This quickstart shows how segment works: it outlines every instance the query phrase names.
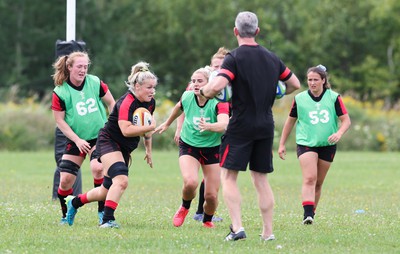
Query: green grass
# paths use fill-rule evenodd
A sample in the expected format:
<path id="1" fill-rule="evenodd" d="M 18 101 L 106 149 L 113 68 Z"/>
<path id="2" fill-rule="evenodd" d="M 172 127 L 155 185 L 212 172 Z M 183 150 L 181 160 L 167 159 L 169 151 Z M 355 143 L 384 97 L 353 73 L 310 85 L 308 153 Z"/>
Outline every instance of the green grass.
<path id="1" fill-rule="evenodd" d="M 239 179 L 243 202 L 242 207 L 243 221 L 248 237 L 245 241 L 227 243 L 222 240 L 228 232 L 229 219 L 221 194 L 218 212 L 224 219 L 215 229 L 205 229 L 191 218 L 197 205 L 197 199 L 193 202 L 191 211 L 184 225 L 179 228 L 173 227 L 171 218 L 180 204 L 181 179 L 177 161 L 177 151 L 161 152 L 154 152 L 153 158 L 155 162 L 154 170 L 150 168 L 143 162 L 144 152 L 139 150 L 133 153 L 133 164 L 130 169 L 130 182 L 116 212 L 117 219 L 121 226 L 119 230 L 105 230 L 97 228 L 97 219 L 96 204 L 90 204 L 80 209 L 73 227 L 57 225 L 61 216 L 58 201 L 51 201 L 51 193 L 54 161 L 52 152 L 44 152 L 28 153 L 0 152 L 0 176 L 2 180 L 0 187 L 0 253 L 216 253 L 400 253 L 400 188 L 399 153 L 345 152 L 339 151 L 325 182 L 315 224 L 311 226 L 301 225 L 302 213 L 300 192 L 301 184 L 301 175 L 297 159 L 294 153 L 289 153 L 285 162 L 275 157 L 275 172 L 269 176 L 274 192 L 276 201 L 274 221 L 274 231 L 277 241 L 261 243 L 258 236 L 261 230 L 261 221 L 255 196 L 248 172 L 240 174 Z M 83 166 L 84 190 L 88 190 L 92 185 L 87 161 Z M 357 209 L 366 211 L 358 214 Z"/>

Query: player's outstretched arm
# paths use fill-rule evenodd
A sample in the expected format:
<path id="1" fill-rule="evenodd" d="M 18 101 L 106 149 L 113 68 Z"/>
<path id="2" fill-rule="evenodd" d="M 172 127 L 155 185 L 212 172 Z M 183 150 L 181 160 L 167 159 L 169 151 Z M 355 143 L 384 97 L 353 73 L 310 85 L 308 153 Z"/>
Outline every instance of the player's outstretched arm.
<path id="1" fill-rule="evenodd" d="M 176 118 L 178 118 L 182 113 L 181 107 L 181 103 L 179 101 L 174 107 L 169 117 L 168 117 L 166 121 L 156 128 L 154 132 L 157 133 L 161 134 L 165 131 L 166 131 Z"/>

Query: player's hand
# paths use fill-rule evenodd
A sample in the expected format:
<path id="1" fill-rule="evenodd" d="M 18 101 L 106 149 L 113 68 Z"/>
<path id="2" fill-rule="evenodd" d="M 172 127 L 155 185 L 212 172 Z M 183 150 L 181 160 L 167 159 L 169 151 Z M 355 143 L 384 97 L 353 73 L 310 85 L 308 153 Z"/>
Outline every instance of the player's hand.
<path id="1" fill-rule="evenodd" d="M 152 130 L 145 133 L 144 135 L 146 138 L 150 138 L 154 133 L 156 128 L 156 121 L 153 115 L 152 120 L 150 126 L 151 128 L 152 126 Z"/>
<path id="2" fill-rule="evenodd" d="M 177 129 L 174 136 L 174 142 L 175 142 L 178 147 L 179 145 L 180 134 L 180 130 L 178 131 Z"/>
<path id="3" fill-rule="evenodd" d="M 165 122 L 163 123 L 154 130 L 155 133 L 159 132 L 157 133 L 161 134 L 168 129 L 169 125 L 168 127 Z"/>
<path id="4" fill-rule="evenodd" d="M 205 132 L 203 131 L 208 130 L 208 126 L 206 120 L 205 122 L 204 118 L 201 118 L 199 123 L 198 125 L 200 129 L 200 132 Z"/>
<path id="5" fill-rule="evenodd" d="M 285 160 L 286 153 L 286 149 L 285 145 L 280 145 L 278 151 L 279 157 L 283 160 Z"/>
<path id="6" fill-rule="evenodd" d="M 144 161 L 145 159 L 147 163 L 152 169 L 153 167 L 152 158 L 151 153 L 146 153 L 145 158 L 144 156 Z"/>
<path id="7" fill-rule="evenodd" d="M 332 134 L 332 135 L 328 137 L 328 142 L 331 144 L 335 144 L 339 142 L 341 138 L 341 134 L 337 133 L 336 133 Z"/>
<path id="8" fill-rule="evenodd" d="M 82 139 L 79 139 L 76 143 L 76 145 L 81 153 L 89 154 L 88 153 L 90 152 L 91 148 L 90 144 L 86 141 Z"/>
<path id="9" fill-rule="evenodd" d="M 153 130 L 151 131 L 146 132 L 144 135 L 145 138 L 148 139 L 152 137 L 152 136 L 155 132 L 156 126 L 156 122 L 154 118 L 154 116 L 152 120 L 150 127 L 151 126 Z"/>

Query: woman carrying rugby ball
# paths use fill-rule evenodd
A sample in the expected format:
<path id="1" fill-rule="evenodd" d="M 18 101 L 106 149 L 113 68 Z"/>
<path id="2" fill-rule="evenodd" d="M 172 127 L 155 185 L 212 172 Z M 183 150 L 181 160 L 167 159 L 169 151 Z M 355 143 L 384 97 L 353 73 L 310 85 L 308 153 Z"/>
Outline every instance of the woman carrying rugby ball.
<path id="1" fill-rule="evenodd" d="M 121 197 L 128 185 L 128 172 L 131 159 L 130 154 L 137 148 L 141 136 L 144 136 L 144 142 L 146 155 L 145 158 L 148 164 L 152 167 L 152 142 L 150 133 L 155 129 L 156 125 L 154 117 L 150 125 L 137 126 L 134 122 L 134 112 L 139 108 L 146 108 L 152 115 L 156 106 L 154 98 L 155 90 L 157 83 L 157 77 L 148 69 L 149 64 L 144 62 L 140 62 L 132 67 L 131 73 L 126 83 L 128 90 L 116 103 L 114 108 L 110 115 L 106 124 L 99 132 L 98 138 L 96 144 L 103 167 L 104 177 L 104 181 L 102 185 L 76 197 L 68 196 L 67 201 L 67 220 L 69 225 L 73 224 L 78 208 L 88 203 L 99 200 L 105 200 L 104 216 L 100 228 L 120 228 L 115 220 L 114 213 L 117 207 Z"/>

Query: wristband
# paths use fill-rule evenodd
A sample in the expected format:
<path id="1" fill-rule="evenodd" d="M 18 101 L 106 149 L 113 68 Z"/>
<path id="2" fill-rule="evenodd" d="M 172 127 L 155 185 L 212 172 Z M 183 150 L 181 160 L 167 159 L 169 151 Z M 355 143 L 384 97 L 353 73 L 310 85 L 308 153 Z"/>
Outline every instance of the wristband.
<path id="1" fill-rule="evenodd" d="M 205 96 L 203 91 L 201 87 L 199 91 L 199 92 L 201 96 L 202 96 L 207 99 L 212 99 L 212 98 Z"/>

